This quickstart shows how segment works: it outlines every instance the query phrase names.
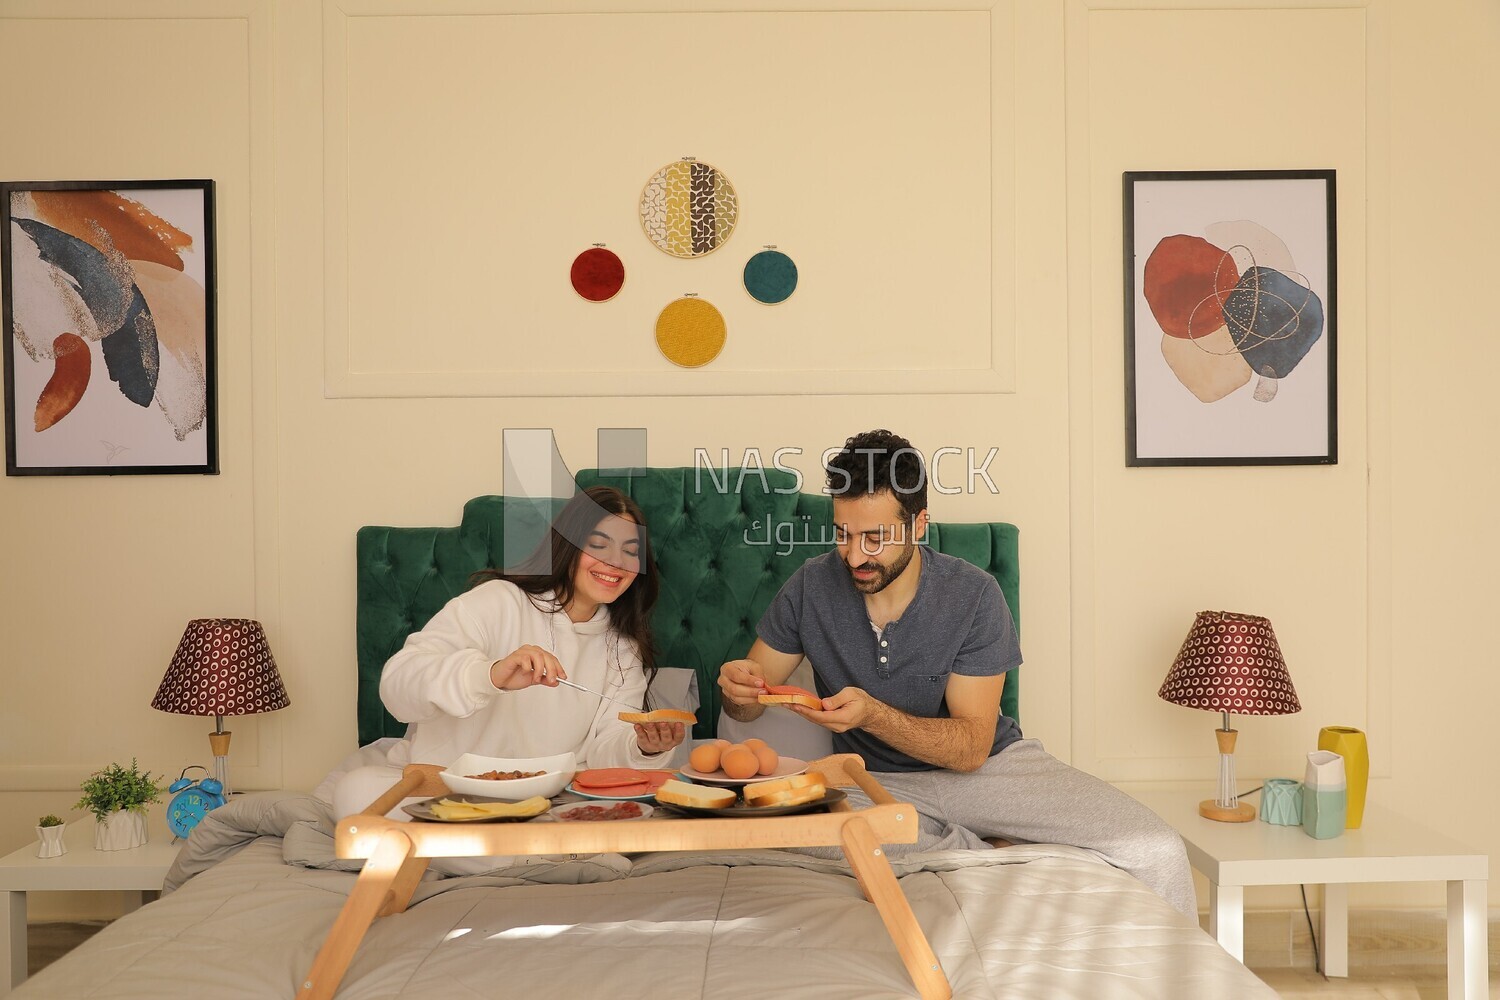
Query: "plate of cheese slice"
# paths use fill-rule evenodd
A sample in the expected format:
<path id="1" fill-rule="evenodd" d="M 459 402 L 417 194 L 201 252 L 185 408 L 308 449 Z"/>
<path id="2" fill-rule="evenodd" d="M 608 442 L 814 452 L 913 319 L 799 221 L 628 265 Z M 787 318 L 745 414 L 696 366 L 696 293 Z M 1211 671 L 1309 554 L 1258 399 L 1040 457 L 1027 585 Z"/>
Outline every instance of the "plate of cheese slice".
<path id="1" fill-rule="evenodd" d="M 402 806 L 402 810 L 416 819 L 437 822 L 524 822 L 546 813 L 550 808 L 550 802 L 546 797 L 536 796 L 519 801 L 472 795 L 451 795 L 432 798 Z"/>

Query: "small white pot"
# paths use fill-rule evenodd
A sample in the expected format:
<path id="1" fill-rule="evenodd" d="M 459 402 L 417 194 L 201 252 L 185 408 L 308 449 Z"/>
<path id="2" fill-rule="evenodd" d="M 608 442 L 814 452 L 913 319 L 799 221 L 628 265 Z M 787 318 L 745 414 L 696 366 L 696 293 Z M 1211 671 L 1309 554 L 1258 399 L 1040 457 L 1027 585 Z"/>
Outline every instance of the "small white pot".
<path id="1" fill-rule="evenodd" d="M 130 810 L 119 810 L 109 814 L 101 821 L 96 821 L 95 834 L 95 849 L 103 851 L 126 850 L 144 845 L 147 841 L 147 827 L 144 813 Z"/>
<path id="2" fill-rule="evenodd" d="M 63 838 L 66 827 L 60 825 L 47 827 L 36 826 L 39 842 L 37 856 L 41 858 L 51 858 L 60 856 L 66 853 L 67 849 Z"/>

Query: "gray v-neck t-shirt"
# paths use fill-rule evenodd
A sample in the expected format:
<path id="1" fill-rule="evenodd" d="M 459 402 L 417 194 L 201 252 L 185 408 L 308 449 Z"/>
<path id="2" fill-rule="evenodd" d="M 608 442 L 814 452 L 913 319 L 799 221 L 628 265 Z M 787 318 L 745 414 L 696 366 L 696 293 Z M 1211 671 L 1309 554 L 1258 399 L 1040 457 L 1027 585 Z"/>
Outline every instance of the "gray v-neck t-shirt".
<path id="1" fill-rule="evenodd" d="M 992 677 L 1021 665 L 1022 658 L 1013 617 L 995 578 L 962 559 L 924 548 L 917 592 L 899 619 L 888 622 L 878 634 L 872 627 L 865 601 L 835 551 L 807 560 L 782 587 L 758 624 L 759 638 L 781 653 L 805 655 L 812 664 L 818 696 L 827 697 L 848 686 L 859 687 L 878 700 L 909 715 L 928 718 L 950 718 L 944 695 L 950 674 Z M 832 735 L 834 751 L 859 753 L 871 771 L 923 771 L 936 767 L 893 748 L 860 728 Z M 1022 737 L 1018 722 L 1002 714 L 998 717 L 991 756 Z"/>

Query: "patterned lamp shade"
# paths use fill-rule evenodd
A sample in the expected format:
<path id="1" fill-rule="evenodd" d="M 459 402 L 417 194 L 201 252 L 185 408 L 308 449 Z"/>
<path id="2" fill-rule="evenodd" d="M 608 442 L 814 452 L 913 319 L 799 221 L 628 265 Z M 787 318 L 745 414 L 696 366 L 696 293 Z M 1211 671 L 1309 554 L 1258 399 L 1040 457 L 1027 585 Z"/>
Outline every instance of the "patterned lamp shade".
<path id="1" fill-rule="evenodd" d="M 1300 712 L 1300 703 L 1288 673 L 1269 619 L 1235 612 L 1199 612 L 1158 694 L 1165 701 L 1188 707 L 1240 715 L 1282 715 Z"/>
<path id="2" fill-rule="evenodd" d="M 201 619 L 189 621 L 176 652 L 150 706 L 169 713 L 204 716 L 239 716 L 273 711 L 288 707 L 289 700 L 259 621 L 243 619 Z"/>

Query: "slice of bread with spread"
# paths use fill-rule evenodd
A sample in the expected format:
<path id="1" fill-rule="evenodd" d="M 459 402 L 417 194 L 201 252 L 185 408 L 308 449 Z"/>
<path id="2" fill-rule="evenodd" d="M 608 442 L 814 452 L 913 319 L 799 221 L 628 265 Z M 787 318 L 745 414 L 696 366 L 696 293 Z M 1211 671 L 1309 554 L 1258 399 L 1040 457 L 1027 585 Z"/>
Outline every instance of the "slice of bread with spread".
<path id="1" fill-rule="evenodd" d="M 693 713 L 675 709 L 660 709 L 649 712 L 618 712 L 618 719 L 633 724 L 645 724 L 655 722 L 680 722 L 686 725 L 694 725 L 697 720 Z"/>

